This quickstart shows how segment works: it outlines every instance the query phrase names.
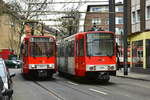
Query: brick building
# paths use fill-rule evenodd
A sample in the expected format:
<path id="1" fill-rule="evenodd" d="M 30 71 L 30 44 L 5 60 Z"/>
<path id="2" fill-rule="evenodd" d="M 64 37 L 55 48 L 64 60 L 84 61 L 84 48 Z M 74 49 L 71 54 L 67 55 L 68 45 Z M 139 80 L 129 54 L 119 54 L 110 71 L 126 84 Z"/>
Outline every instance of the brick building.
<path id="1" fill-rule="evenodd" d="M 84 27 L 84 31 L 88 31 L 92 29 L 90 28 L 92 28 L 94 23 L 96 24 L 97 28 L 100 28 L 107 31 L 108 29 L 109 31 L 109 5 L 107 4 L 104 5 L 104 4 L 100 5 L 89 5 L 87 8 L 87 13 L 85 18 Z M 116 18 L 115 17 L 116 25 L 116 38 L 117 36 L 116 40 L 119 46 L 122 47 L 122 42 L 123 44 L 122 40 L 123 28 L 123 6 L 122 2 L 118 2 L 120 3 L 116 3 L 115 8 L 116 16 L 115 14 Z M 112 13 L 111 11 L 110 13 Z"/>

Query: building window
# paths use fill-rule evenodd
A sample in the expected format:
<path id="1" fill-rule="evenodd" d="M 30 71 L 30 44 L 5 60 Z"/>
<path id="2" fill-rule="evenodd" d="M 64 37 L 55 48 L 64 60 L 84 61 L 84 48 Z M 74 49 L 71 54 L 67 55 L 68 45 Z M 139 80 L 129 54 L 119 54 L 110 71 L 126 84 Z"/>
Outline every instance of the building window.
<path id="1" fill-rule="evenodd" d="M 116 24 L 123 24 L 123 17 L 116 17 Z"/>
<path id="2" fill-rule="evenodd" d="M 116 12 L 123 12 L 123 6 L 117 6 L 116 8 Z"/>
<path id="3" fill-rule="evenodd" d="M 140 10 L 137 10 L 137 22 L 141 21 L 140 20 Z"/>
<path id="4" fill-rule="evenodd" d="M 108 12 L 109 10 L 110 9 L 106 6 L 104 7 L 102 7 L 102 12 Z"/>
<path id="5" fill-rule="evenodd" d="M 100 25 L 101 23 L 101 19 L 99 18 L 93 18 L 92 20 L 92 24 Z"/>
<path id="6" fill-rule="evenodd" d="M 136 17 L 135 12 L 132 12 L 132 20 L 133 24 L 136 23 Z"/>
<path id="7" fill-rule="evenodd" d="M 132 44 L 132 58 L 133 56 L 132 61 L 133 67 L 143 67 L 143 40 L 139 40 L 141 41 L 134 41 Z"/>
<path id="8" fill-rule="evenodd" d="M 147 18 L 150 18 L 150 6 L 148 6 L 147 9 Z"/>
<path id="9" fill-rule="evenodd" d="M 121 28 L 116 28 L 116 34 L 118 35 L 122 35 L 123 33 L 123 29 Z"/>
<path id="10" fill-rule="evenodd" d="M 108 7 L 91 7 L 90 12 L 104 12 L 109 11 Z"/>
<path id="11" fill-rule="evenodd" d="M 150 67 L 150 39 L 147 39 L 146 42 L 146 65 L 149 69 Z"/>
<path id="12" fill-rule="evenodd" d="M 91 10 L 91 12 L 100 12 L 102 9 L 99 7 L 92 7 Z"/>
<path id="13" fill-rule="evenodd" d="M 107 25 L 109 25 L 109 18 L 104 19 L 106 20 L 105 23 Z"/>

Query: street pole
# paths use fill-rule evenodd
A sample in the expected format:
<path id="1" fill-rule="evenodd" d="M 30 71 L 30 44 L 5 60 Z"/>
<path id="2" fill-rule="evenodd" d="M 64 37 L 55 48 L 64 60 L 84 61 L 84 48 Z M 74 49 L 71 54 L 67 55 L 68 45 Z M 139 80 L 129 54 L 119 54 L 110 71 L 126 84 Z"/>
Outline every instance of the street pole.
<path id="1" fill-rule="evenodd" d="M 128 32 L 128 5 L 129 1 L 128 3 L 129 0 L 124 0 L 124 34 L 123 38 L 124 44 L 124 75 L 128 75 L 128 63 L 127 65 L 128 60 L 127 56 L 128 44 L 127 40 Z"/>
<path id="2" fill-rule="evenodd" d="M 109 16 L 109 31 L 111 31 L 115 33 L 115 0 L 109 0 L 109 13 L 110 11 Z"/>
<path id="3" fill-rule="evenodd" d="M 144 32 L 146 28 L 145 25 L 146 27 L 145 23 L 146 25 L 145 20 L 145 12 L 146 0 L 140 0 L 140 28 L 141 32 Z"/>
<path id="4" fill-rule="evenodd" d="M 44 35 L 44 24 L 42 22 L 41 26 L 42 25 L 41 33 L 43 37 Z"/>

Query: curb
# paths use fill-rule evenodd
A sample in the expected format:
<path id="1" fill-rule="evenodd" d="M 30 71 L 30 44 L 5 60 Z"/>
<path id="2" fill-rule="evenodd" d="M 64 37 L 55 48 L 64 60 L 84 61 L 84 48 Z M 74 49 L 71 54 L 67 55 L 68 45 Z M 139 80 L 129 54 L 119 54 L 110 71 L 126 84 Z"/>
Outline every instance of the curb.
<path id="1" fill-rule="evenodd" d="M 116 77 L 126 78 L 131 79 L 137 80 L 146 81 L 150 82 L 150 80 L 138 78 L 130 77 L 126 76 L 122 76 L 116 75 Z"/>

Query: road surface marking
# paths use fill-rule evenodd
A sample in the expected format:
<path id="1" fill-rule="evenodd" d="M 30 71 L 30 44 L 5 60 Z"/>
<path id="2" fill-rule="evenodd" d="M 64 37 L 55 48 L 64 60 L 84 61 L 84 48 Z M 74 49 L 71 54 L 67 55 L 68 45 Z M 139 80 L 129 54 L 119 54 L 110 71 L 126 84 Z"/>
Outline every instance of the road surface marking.
<path id="1" fill-rule="evenodd" d="M 94 89 L 91 88 L 88 90 L 92 91 L 105 95 L 109 94 L 105 92 L 104 92 Z"/>
<path id="2" fill-rule="evenodd" d="M 68 81 L 69 84 L 76 85 L 80 85 L 75 83 L 74 83 L 70 81 Z"/>

